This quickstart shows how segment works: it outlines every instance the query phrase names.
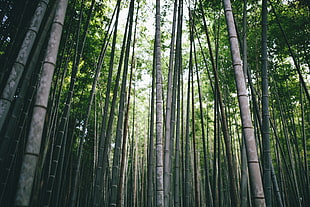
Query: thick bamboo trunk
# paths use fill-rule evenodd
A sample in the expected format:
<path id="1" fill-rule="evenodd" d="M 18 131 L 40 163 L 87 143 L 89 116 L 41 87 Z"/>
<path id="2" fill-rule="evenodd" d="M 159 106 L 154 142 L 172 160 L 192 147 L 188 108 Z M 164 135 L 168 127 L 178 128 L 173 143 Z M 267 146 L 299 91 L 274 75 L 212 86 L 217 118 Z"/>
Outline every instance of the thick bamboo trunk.
<path id="1" fill-rule="evenodd" d="M 1 95 L 0 102 L 0 130 L 1 130 L 5 121 L 16 91 L 23 73 L 35 41 L 40 28 L 41 23 L 45 14 L 46 9 L 49 2 L 49 0 L 42 0 L 38 5 L 33 17 L 29 28 L 22 44 L 18 55 L 13 66 L 10 74 L 4 89 Z"/>
<path id="2" fill-rule="evenodd" d="M 163 127 L 162 129 L 163 121 L 163 105 L 162 94 L 163 96 L 162 87 L 162 80 L 161 57 L 161 32 L 160 23 L 161 19 L 160 8 L 160 0 L 156 0 L 156 7 L 155 30 L 155 54 L 154 52 L 155 60 L 156 82 L 156 207 L 164 207 L 164 201 L 163 166 Z"/>
<path id="3" fill-rule="evenodd" d="M 241 207 L 245 207 L 248 206 L 248 170 L 247 163 L 246 148 L 244 140 L 244 136 L 242 136 L 241 151 L 241 173 L 240 194 L 240 201 Z M 242 38 L 243 48 L 242 52 L 243 54 L 243 70 L 245 78 L 246 81 L 247 79 L 247 66 L 248 68 L 247 59 L 247 0 L 244 0 L 243 17 L 243 40 Z"/>
<path id="4" fill-rule="evenodd" d="M 23 142 L 20 135 L 25 128 L 27 121 L 30 118 L 26 115 L 21 117 L 20 114 L 27 114 L 29 113 L 34 96 L 35 92 L 35 88 L 37 84 L 37 81 L 32 82 L 32 75 L 33 71 L 37 70 L 36 66 L 38 63 L 39 56 L 42 50 L 43 45 L 50 27 L 54 18 L 56 4 L 54 4 L 49 15 L 43 30 L 38 39 L 38 43 L 34 49 L 34 52 L 28 66 L 28 70 L 26 71 L 24 79 L 22 82 L 19 93 L 19 98 L 15 102 L 13 106 L 13 110 L 7 120 L 7 128 L 3 131 L 4 135 L 0 147 L 0 166 L 3 166 L 3 169 L 8 169 L 2 174 L 1 172 L 0 204 L 5 197 L 5 200 L 9 200 L 5 194 L 6 188 L 10 186 L 12 180 L 8 177 L 17 176 L 12 173 L 15 165 L 19 165 L 15 162 L 20 156 L 18 153 L 18 149 Z M 37 79 L 38 75 L 34 78 Z"/>
<path id="5" fill-rule="evenodd" d="M 243 72 L 237 36 L 233 15 L 230 0 L 224 0 L 224 7 L 229 39 L 234 71 L 235 73 L 235 79 L 237 87 L 237 91 L 242 123 L 243 132 L 245 137 L 245 141 L 247 152 L 248 164 L 252 193 L 255 206 L 265 206 L 265 200 L 261 174 L 259 165 L 258 156 L 255 139 L 254 130 L 252 124 L 249 105 L 248 91 L 247 91 Z"/>
<path id="6" fill-rule="evenodd" d="M 67 0 L 60 0 L 58 3 L 54 20 L 52 26 L 50 39 L 49 41 L 45 59 L 43 65 L 43 69 L 39 86 L 36 97 L 35 106 L 33 110 L 32 120 L 30 125 L 30 129 L 23 162 L 20 175 L 15 201 L 15 206 L 29 206 L 32 188 L 35 174 L 38 158 L 40 151 L 43 130 L 49 93 L 50 92 L 51 84 L 56 62 L 58 50 L 62 32 L 64 20 L 68 2 Z"/>
<path id="7" fill-rule="evenodd" d="M 173 62 L 175 55 L 175 34 L 177 10 L 177 4 L 178 0 L 174 0 L 174 6 L 171 37 L 170 47 L 170 51 L 168 71 L 168 84 L 166 106 L 165 132 L 164 157 L 164 198 L 165 206 L 169 206 L 172 200 L 171 195 L 172 197 L 171 190 L 171 159 L 173 152 L 171 149 L 173 144 L 174 127 L 175 125 L 174 119 L 175 113 L 174 108 L 175 98 L 173 89 L 174 85 L 175 77 L 175 72 L 173 69 Z"/>

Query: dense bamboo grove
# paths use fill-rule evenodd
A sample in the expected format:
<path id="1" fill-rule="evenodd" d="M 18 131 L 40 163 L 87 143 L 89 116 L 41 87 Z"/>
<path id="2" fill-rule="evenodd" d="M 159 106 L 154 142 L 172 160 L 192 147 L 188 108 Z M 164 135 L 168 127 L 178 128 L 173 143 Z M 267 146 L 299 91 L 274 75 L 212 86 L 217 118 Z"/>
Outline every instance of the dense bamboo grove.
<path id="1" fill-rule="evenodd" d="M 112 1 L 96 0 L 0 0 L 0 206 L 146 206 L 150 207 L 233 206 L 294 206 L 305 207 L 310 205 L 309 141 L 310 131 L 310 98 L 309 94 L 310 70 L 310 5 L 308 1 L 297 0 L 277 1 L 225 0 L 221 1 L 145 0 Z"/>

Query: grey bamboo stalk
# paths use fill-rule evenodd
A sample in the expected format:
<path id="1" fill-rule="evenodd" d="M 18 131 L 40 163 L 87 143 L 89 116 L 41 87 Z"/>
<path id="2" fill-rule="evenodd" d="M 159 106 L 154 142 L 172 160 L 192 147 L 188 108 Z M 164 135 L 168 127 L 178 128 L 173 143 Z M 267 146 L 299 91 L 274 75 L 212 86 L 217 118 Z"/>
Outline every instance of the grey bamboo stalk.
<path id="1" fill-rule="evenodd" d="M 185 170 L 184 188 L 185 186 L 184 193 L 184 207 L 190 207 L 191 202 L 190 204 L 191 190 L 192 189 L 191 182 L 191 172 L 190 149 L 190 135 L 189 137 L 190 129 L 190 78 L 191 80 L 190 75 L 191 71 L 188 71 L 188 78 L 187 97 L 186 116 L 186 122 L 185 141 Z"/>
<path id="2" fill-rule="evenodd" d="M 17 127 L 24 128 L 26 122 L 24 117 L 22 120 L 22 124 L 18 125 L 21 119 L 18 115 L 22 113 L 23 111 L 28 113 L 32 104 L 24 104 L 24 100 L 27 99 L 30 103 L 33 98 L 35 93 L 34 86 L 30 84 L 31 76 L 36 64 L 37 64 L 43 45 L 48 33 L 48 28 L 50 28 L 55 15 L 56 4 L 54 4 L 44 26 L 44 28 L 39 38 L 35 49 L 31 59 L 29 63 L 28 69 L 25 74 L 24 80 L 22 82 L 21 87 L 19 93 L 19 97 L 16 101 L 13 107 L 14 107 L 10 116 L 7 120 L 8 122 L 8 126 L 4 135 L 4 138 L 1 144 L 0 149 L 0 166 L 3 166 L 3 161 L 9 165 L 8 169 L 5 174 L 6 178 L 4 182 L 2 180 L 0 189 L 4 190 L 0 193 L 0 204 L 4 196 L 4 191 L 8 183 L 8 177 L 11 173 L 13 163 L 16 158 L 17 153 L 17 147 L 20 142 L 20 136 L 18 135 L 20 132 L 16 130 Z M 30 96 L 26 95 L 30 87 L 33 89 Z M 12 145 L 13 141 L 17 143 L 16 145 Z M 8 153 L 12 149 L 13 153 Z"/>
<path id="3" fill-rule="evenodd" d="M 241 207 L 246 207 L 248 204 L 248 172 L 247 163 L 246 148 L 244 140 L 244 136 L 242 136 L 241 151 L 241 174 L 240 191 L 240 195 Z M 247 59 L 247 0 L 244 0 L 243 17 L 243 40 L 242 38 L 243 45 L 243 70 L 245 78 L 246 81 L 247 79 L 247 66 L 248 68 Z"/>
<path id="4" fill-rule="evenodd" d="M 173 92 L 172 96 L 173 102 L 172 106 L 173 116 L 171 122 L 175 122 L 175 128 L 171 131 L 171 135 L 174 134 L 175 129 L 175 146 L 174 148 L 170 148 L 172 155 L 175 147 L 175 159 L 174 184 L 174 196 L 168 200 L 171 202 L 173 197 L 174 206 L 176 207 L 180 206 L 180 200 L 181 196 L 180 189 L 180 152 L 179 154 L 180 148 L 180 75 L 182 68 L 182 36 L 183 14 L 183 0 L 179 0 L 178 7 L 178 13 L 176 41 L 176 48 L 173 83 Z M 171 141 L 171 146 L 173 146 L 172 142 L 174 141 L 172 138 Z M 169 206 L 173 204 L 170 203 Z"/>
<path id="5" fill-rule="evenodd" d="M 30 68 L 25 71 L 23 81 L 22 79 L 19 94 L 19 98 L 17 99 L 12 107 L 13 109 L 9 117 L 6 121 L 8 122 L 8 126 L 5 130 L 4 137 L 0 147 L 0 166 L 5 159 L 3 158 L 9 156 L 8 151 L 10 147 L 10 144 L 14 138 L 18 138 L 13 134 L 16 133 L 16 129 L 18 123 L 19 117 L 20 112 L 21 114 L 24 107 L 23 101 L 27 98 L 26 94 L 29 89 L 31 81 L 32 73 L 33 73 L 43 46 L 45 38 L 47 37 L 48 27 L 49 29 L 53 20 L 56 7 L 54 4 L 52 10 L 48 17 L 41 34 L 38 38 L 33 54 L 27 68 Z M 31 93 L 34 94 L 34 92 Z"/>
<path id="6" fill-rule="evenodd" d="M 177 112 L 176 117 L 176 128 L 175 155 L 175 166 L 174 189 L 175 196 L 174 197 L 174 205 L 175 207 L 179 207 L 181 202 L 180 183 L 180 116 L 181 114 L 180 109 L 181 111 L 180 96 L 180 73 L 182 66 L 182 57 L 180 56 L 179 64 L 180 64 L 179 70 L 177 72 L 177 104 L 176 108 Z M 182 0 L 180 0 L 181 3 Z"/>
<path id="7" fill-rule="evenodd" d="M 49 0 L 43 0 L 39 2 L 39 3 L 32 18 L 31 22 L 24 39 L 17 57 L 13 66 L 10 74 L 4 89 L 1 95 L 0 102 L 0 131 L 2 128 L 6 118 L 15 94 L 17 88 L 20 80 L 22 76 L 33 46 L 45 13 Z"/>
<path id="8" fill-rule="evenodd" d="M 272 205 L 271 189 L 272 187 L 271 177 L 270 154 L 270 139 L 269 120 L 269 116 L 268 85 L 268 66 L 267 43 L 267 19 L 268 15 L 267 6 L 267 0 L 263 0 L 262 3 L 262 131 L 263 153 L 263 179 L 265 196 L 266 202 L 266 206 L 269 207 Z"/>
<path id="9" fill-rule="evenodd" d="M 245 207 L 248 206 L 248 174 L 247 161 L 246 148 L 244 140 L 244 136 L 242 136 L 241 151 L 241 173 L 240 190 L 240 196 L 241 204 L 240 202 L 241 207 Z"/>
<path id="10" fill-rule="evenodd" d="M 150 111 L 149 130 L 149 136 L 148 149 L 148 153 L 147 178 L 147 206 L 152 207 L 154 202 L 153 201 L 153 197 L 154 192 L 153 187 L 154 189 L 153 181 L 154 167 L 154 116 L 155 88 L 155 78 L 152 78 L 151 88 L 151 92 L 150 94 L 151 98 L 150 103 Z M 152 77 L 155 77 L 155 64 L 153 67 L 152 73 Z"/>
<path id="11" fill-rule="evenodd" d="M 40 84 L 37 92 L 36 97 L 35 105 L 33 111 L 29 134 L 23 161 L 22 164 L 15 201 L 15 206 L 29 206 L 32 188 L 38 159 L 40 151 L 43 130 L 46 111 L 51 84 L 56 62 L 59 45 L 62 33 L 63 25 L 68 2 L 68 0 L 60 0 L 58 3 L 55 15 L 51 30 L 51 35 L 49 40 L 47 49 L 46 56 L 43 63 L 43 70 L 41 76 Z"/>
<path id="12" fill-rule="evenodd" d="M 231 4 L 230 0 L 223 0 L 224 4 L 224 8 L 227 26 L 230 44 L 230 47 L 232 58 L 236 84 L 237 88 L 238 100 L 240 109 L 242 125 L 245 141 L 247 153 L 249 174 L 250 178 L 250 182 L 253 196 L 254 206 L 265 206 L 265 200 L 261 174 L 260 169 L 256 144 L 255 139 L 254 131 L 251 119 L 249 104 L 248 91 L 247 91 L 243 72 L 242 68 L 242 64 L 235 25 Z"/>
<path id="13" fill-rule="evenodd" d="M 156 7 L 155 30 L 155 60 L 156 82 L 156 207 L 164 207 L 164 200 L 163 177 L 163 139 L 163 131 L 162 127 L 163 123 L 163 111 L 162 88 L 162 81 L 161 58 L 161 32 L 160 23 L 161 19 L 160 8 L 160 0 L 156 0 Z"/>
<path id="14" fill-rule="evenodd" d="M 194 194 L 195 206 L 200 206 L 199 189 L 198 179 L 197 166 L 197 160 L 196 145 L 195 126 L 195 120 L 194 107 L 195 109 L 194 102 L 194 81 L 193 62 L 194 44 L 193 21 L 192 15 L 190 10 L 189 10 L 190 28 L 189 27 L 190 33 L 190 50 L 189 69 L 189 74 L 190 72 L 189 79 L 189 84 L 191 84 L 191 109 L 192 121 L 191 119 L 192 125 L 192 131 L 191 136 L 192 136 L 193 156 L 193 161 L 194 173 L 193 171 L 194 179 Z"/>
<path id="15" fill-rule="evenodd" d="M 175 48 L 174 50 L 175 36 L 176 20 L 177 6 L 177 0 L 174 1 L 174 6 L 171 37 L 169 62 L 168 87 L 166 105 L 166 109 L 165 132 L 165 137 L 164 164 L 164 198 L 165 206 L 169 206 L 171 199 L 170 200 L 171 192 L 171 153 L 172 153 L 171 149 L 173 142 L 172 143 L 173 138 L 171 135 L 173 134 L 174 128 L 174 123 L 172 123 L 172 113 L 174 113 L 174 110 L 172 110 L 173 92 L 173 81 L 174 81 L 172 77 L 174 77 L 173 72 L 173 64 L 174 54 Z"/>

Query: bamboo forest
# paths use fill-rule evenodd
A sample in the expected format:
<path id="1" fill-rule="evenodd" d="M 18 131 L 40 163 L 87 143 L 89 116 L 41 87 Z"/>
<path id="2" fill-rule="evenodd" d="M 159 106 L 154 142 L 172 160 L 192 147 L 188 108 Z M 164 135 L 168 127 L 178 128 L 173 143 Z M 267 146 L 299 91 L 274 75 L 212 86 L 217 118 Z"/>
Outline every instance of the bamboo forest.
<path id="1" fill-rule="evenodd" d="M 120 0 L 0 0 L 0 207 L 230 207 L 310 207 L 310 95 L 310 4 L 308 0 Z"/>

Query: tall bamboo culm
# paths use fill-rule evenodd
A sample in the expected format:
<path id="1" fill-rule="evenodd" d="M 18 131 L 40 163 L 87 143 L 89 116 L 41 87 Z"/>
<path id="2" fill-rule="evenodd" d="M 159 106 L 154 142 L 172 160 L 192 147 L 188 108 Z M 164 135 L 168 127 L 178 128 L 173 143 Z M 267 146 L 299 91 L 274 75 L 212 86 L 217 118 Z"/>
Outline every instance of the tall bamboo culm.
<path id="1" fill-rule="evenodd" d="M 50 38 L 48 44 L 46 55 L 43 64 L 43 69 L 40 82 L 39 87 L 37 91 L 35 105 L 33 111 L 29 134 L 23 161 L 21 169 L 15 201 L 15 206 L 29 206 L 32 188 L 38 159 L 40 151 L 43 130 L 49 93 L 50 92 L 52 79 L 56 63 L 57 55 L 63 28 L 64 20 L 68 3 L 68 0 L 59 0 L 56 11 L 54 20 L 52 25 Z"/>
<path id="2" fill-rule="evenodd" d="M 262 3 L 262 132 L 263 154 L 263 177 L 264 189 L 266 200 L 266 206 L 268 207 L 272 206 L 271 188 L 272 188 L 271 178 L 270 145 L 269 115 L 268 84 L 268 65 L 267 42 L 267 13 L 268 15 L 267 6 L 267 0 L 263 0 Z"/>
<path id="3" fill-rule="evenodd" d="M 164 198 L 163 177 L 163 127 L 162 129 L 163 123 L 163 111 L 162 88 L 162 80 L 161 57 L 161 32 L 160 23 L 161 19 L 160 6 L 160 0 L 156 0 L 156 6 L 155 29 L 155 54 L 154 52 L 155 60 L 156 86 L 156 207 L 164 207 Z"/>
<path id="4" fill-rule="evenodd" d="M 244 135 L 247 154 L 247 160 L 249 172 L 250 182 L 252 192 L 253 202 L 255 207 L 261 206 L 265 206 L 265 199 L 261 173 L 258 158 L 258 156 L 255 138 L 250 112 L 248 93 L 245 82 L 244 74 L 242 68 L 242 64 L 238 42 L 238 40 L 232 9 L 230 0 L 224 0 L 223 2 L 229 38 L 233 65 L 235 76 L 235 80 L 237 88 L 237 92 L 240 111 L 241 115 L 242 127 Z"/>
<path id="5" fill-rule="evenodd" d="M 40 28 L 49 0 L 43 0 L 39 2 L 39 3 L 32 19 L 30 25 L 23 42 L 20 50 L 13 66 L 10 74 L 4 89 L 1 95 L 0 102 L 0 131 L 2 128 L 8 113 L 16 91 L 22 76 L 33 46 Z"/>

